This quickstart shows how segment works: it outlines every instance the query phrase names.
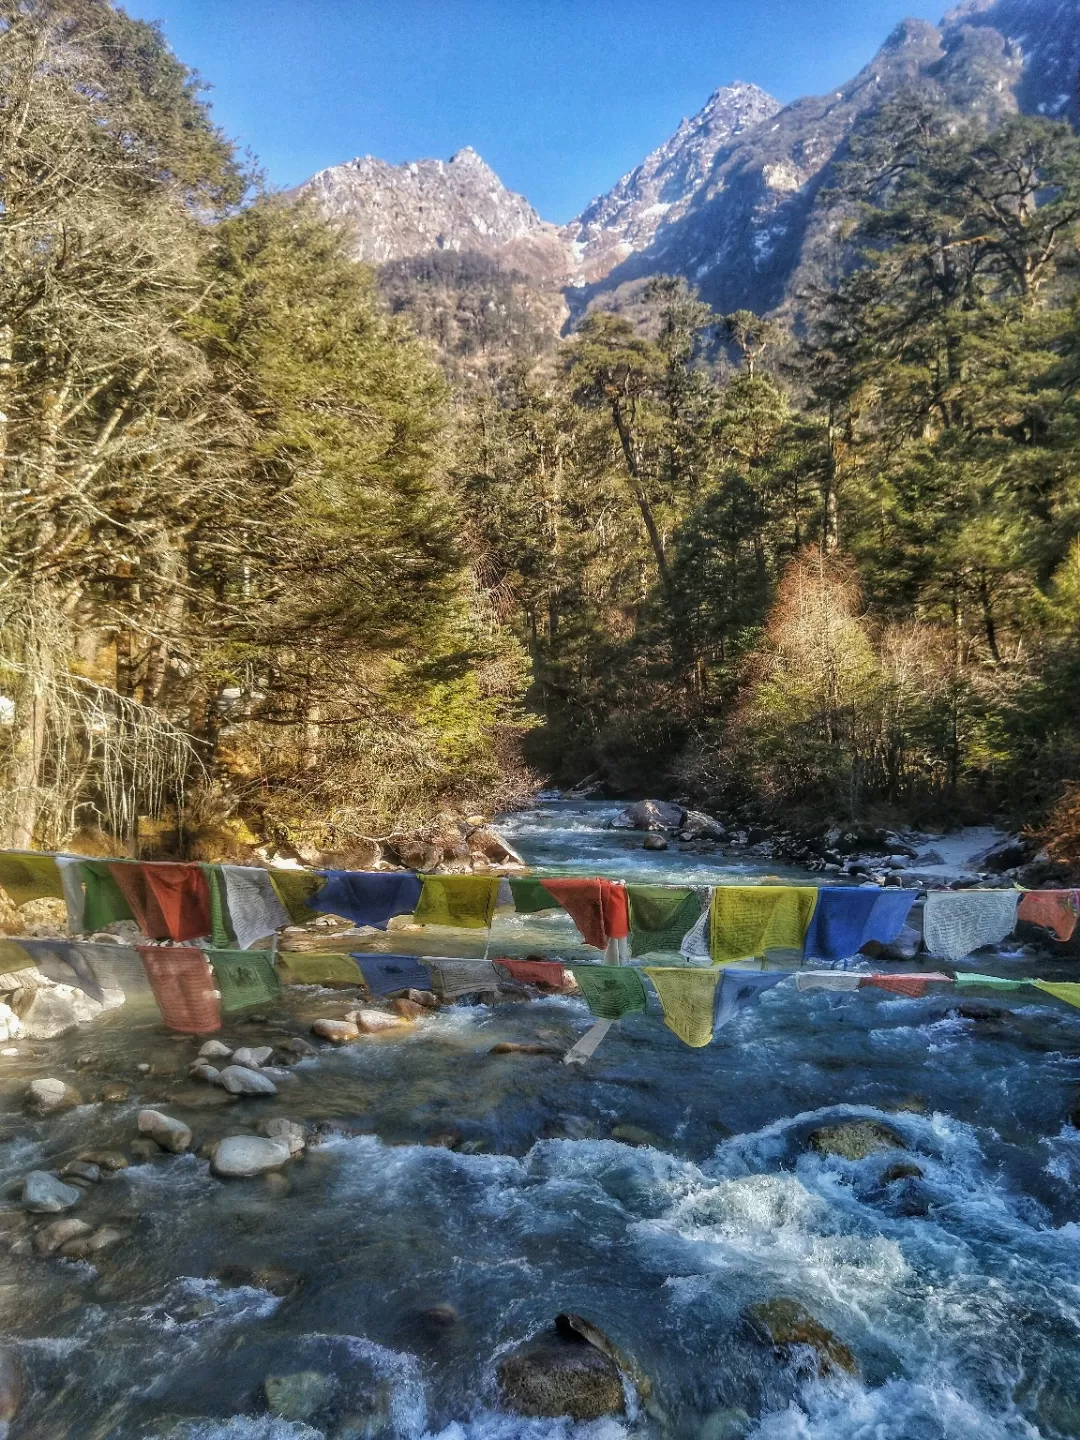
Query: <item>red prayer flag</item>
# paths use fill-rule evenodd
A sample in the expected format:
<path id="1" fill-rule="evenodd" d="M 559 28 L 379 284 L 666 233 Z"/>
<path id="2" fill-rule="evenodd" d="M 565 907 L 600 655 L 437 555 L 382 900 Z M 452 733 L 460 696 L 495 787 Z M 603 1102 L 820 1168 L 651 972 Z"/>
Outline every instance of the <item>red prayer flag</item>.
<path id="1" fill-rule="evenodd" d="M 166 1025 L 170 1029 L 187 1033 L 203 1033 L 219 1030 L 221 1026 L 221 1006 L 212 971 L 204 953 L 196 948 L 175 948 L 140 946 L 139 950 L 150 984 Z"/>
<path id="2" fill-rule="evenodd" d="M 147 881 L 164 917 L 169 937 L 175 941 L 183 941 L 211 935 L 210 895 L 206 877 L 200 865 L 185 863 L 148 862 L 143 867 Z"/>

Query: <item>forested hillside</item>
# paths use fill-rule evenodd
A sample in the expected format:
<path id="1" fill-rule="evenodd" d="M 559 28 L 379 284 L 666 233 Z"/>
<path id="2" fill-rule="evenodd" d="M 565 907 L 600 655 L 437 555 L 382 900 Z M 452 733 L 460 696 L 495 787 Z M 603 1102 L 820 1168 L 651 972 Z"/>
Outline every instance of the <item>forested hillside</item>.
<path id="1" fill-rule="evenodd" d="M 828 199 L 850 264 L 842 284 L 807 296 L 798 334 L 749 313 L 714 314 L 680 278 L 658 276 L 624 314 L 593 312 L 565 340 L 522 278 L 470 254 L 397 262 L 378 275 L 351 258 L 348 236 L 302 200 L 263 193 L 213 124 L 196 82 L 154 31 L 101 0 L 11 0 L 0 7 L 0 592 L 4 839 L 53 846 L 98 828 L 132 843 L 223 849 L 262 841 L 320 855 L 362 854 L 364 837 L 435 822 L 438 813 L 496 806 L 537 779 L 599 777 L 618 793 L 664 790 L 744 813 L 1010 819 L 1068 826 L 1068 783 L 1080 777 L 1080 146 L 1067 121 L 1019 117 L 963 122 L 916 87 L 887 102 L 855 140 Z"/>

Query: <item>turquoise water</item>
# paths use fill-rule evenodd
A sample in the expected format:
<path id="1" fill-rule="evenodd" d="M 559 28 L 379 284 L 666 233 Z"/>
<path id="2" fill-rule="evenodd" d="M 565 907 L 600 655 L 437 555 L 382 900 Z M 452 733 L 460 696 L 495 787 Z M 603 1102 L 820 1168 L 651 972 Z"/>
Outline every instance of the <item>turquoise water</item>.
<path id="1" fill-rule="evenodd" d="M 149 1006 L 138 999 L 74 1039 L 36 1046 L 0 1071 L 0 1184 L 74 1156 L 83 1145 L 128 1142 L 140 1104 L 155 1103 L 192 1124 L 198 1145 L 283 1114 L 322 1125 L 324 1141 L 287 1169 L 287 1194 L 258 1181 L 221 1184 L 198 1156 L 161 1157 L 93 1187 L 78 1214 L 120 1223 L 127 1237 L 98 1264 L 0 1256 L 0 1324 L 22 1356 L 29 1388 L 10 1440 L 129 1440 L 149 1436 L 252 1440 L 363 1434 L 393 1440 L 577 1440 L 997 1440 L 1080 1435 L 1080 1136 L 1065 1122 L 1080 1083 L 1080 1014 L 1033 992 L 981 997 L 966 1019 L 947 995 L 911 1001 L 880 992 L 800 994 L 783 983 L 696 1052 L 665 1031 L 657 1009 L 617 1024 L 584 1071 L 545 1056 L 490 1055 L 499 1040 L 535 1041 L 563 1051 L 592 1023 L 581 1000 L 448 1007 L 401 1039 L 372 1040 L 301 1062 L 276 1098 L 203 1109 L 185 1078 L 192 1042 L 164 1037 Z M 566 1309 L 588 1316 L 653 1379 L 653 1411 L 587 1425 L 516 1419 L 497 1410 L 492 1376 L 498 1355 Z M 504 830 L 537 867 L 692 882 L 790 872 L 640 849 L 640 838 L 604 830 L 611 806 L 556 804 L 512 818 Z M 747 1305 L 781 1295 L 799 1299 L 857 1354 L 861 1377 L 822 1382 L 759 1346 L 740 1316 Z M 845 1117 L 874 1118 L 899 1131 L 924 1177 L 883 1184 L 893 1153 L 850 1163 L 806 1149 L 813 1128 Z M 264 1376 L 304 1370 L 332 1374 L 338 1387 L 336 1432 L 265 1416 Z M 31 1075 L 57 1074 L 90 1093 L 107 1079 L 131 1083 L 131 1099 L 32 1122 L 21 1113 L 21 1093 Z M 225 1030 L 238 1044 L 305 1032 L 312 1017 L 349 1008 L 338 994 L 301 989 L 262 1021 Z M 490 953 L 574 952 L 573 929 L 565 919 L 498 920 Z M 385 948 L 476 954 L 475 939 L 409 932 L 389 936 Z M 253 1272 L 270 1264 L 292 1272 L 284 1298 L 261 1286 Z M 611 1135 L 630 1124 L 654 1142 L 631 1147 Z M 433 1323 L 431 1306 L 453 1306 L 454 1323 Z M 450 1130 L 456 1151 L 423 1143 Z"/>

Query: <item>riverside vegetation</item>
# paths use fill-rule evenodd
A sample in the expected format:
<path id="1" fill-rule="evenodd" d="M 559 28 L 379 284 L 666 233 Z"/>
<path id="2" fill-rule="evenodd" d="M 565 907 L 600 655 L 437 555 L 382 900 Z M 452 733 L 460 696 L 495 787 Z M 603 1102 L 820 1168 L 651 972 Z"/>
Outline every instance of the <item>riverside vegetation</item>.
<path id="1" fill-rule="evenodd" d="M 101 0 L 6 0 L 0 7 L 0 682 L 4 691 L 2 831 L 6 844 L 57 846 L 99 827 L 131 844 L 238 854 L 257 843 L 348 859 L 385 832 L 507 803 L 541 773 L 565 783 L 598 774 L 615 792 L 665 788 L 709 809 L 926 822 L 998 816 L 1042 827 L 1062 859 L 1078 852 L 1080 621 L 1080 142 L 1067 123 L 1027 117 L 961 122 L 917 89 L 892 100 L 853 144 L 834 188 L 836 271 L 801 301 L 799 332 L 777 317 L 714 314 L 679 277 L 655 278 L 621 314 L 592 311 L 562 340 L 517 277 L 468 256 L 390 266 L 382 276 L 348 258 L 348 237 L 307 203 L 266 192 L 213 124 L 196 80 L 151 28 Z"/>

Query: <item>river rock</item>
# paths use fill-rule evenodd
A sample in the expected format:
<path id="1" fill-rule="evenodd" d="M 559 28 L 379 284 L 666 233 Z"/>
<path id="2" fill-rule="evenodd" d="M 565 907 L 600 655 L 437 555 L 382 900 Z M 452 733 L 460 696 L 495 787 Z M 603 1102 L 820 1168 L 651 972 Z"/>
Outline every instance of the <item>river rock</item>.
<path id="1" fill-rule="evenodd" d="M 233 1052 L 232 1059 L 233 1064 L 257 1070 L 267 1063 L 273 1055 L 273 1048 L 269 1046 L 254 1048 L 242 1047 Z"/>
<path id="2" fill-rule="evenodd" d="M 407 989 L 404 993 L 403 998 L 424 1009 L 435 1010 L 439 1008 L 438 997 L 430 990 Z"/>
<path id="3" fill-rule="evenodd" d="M 193 1139 L 191 1129 L 180 1121 L 153 1109 L 145 1109 L 138 1112 L 137 1125 L 140 1135 L 150 1138 L 162 1149 L 175 1154 L 181 1153 L 189 1148 Z"/>
<path id="4" fill-rule="evenodd" d="M 229 1058 L 232 1053 L 229 1047 L 219 1040 L 212 1039 L 205 1042 L 200 1048 L 198 1054 L 200 1058 L 208 1060 Z"/>
<path id="5" fill-rule="evenodd" d="M 826 1376 L 839 1370 L 852 1374 L 858 1374 L 858 1364 L 852 1351 L 820 1322 L 798 1301 L 787 1297 L 778 1297 L 768 1301 L 750 1306 L 744 1314 L 751 1327 L 762 1341 L 784 1351 L 807 1345 L 814 1353 L 819 1375 Z"/>
<path id="6" fill-rule="evenodd" d="M 317 1047 L 313 1046 L 310 1042 L 301 1037 L 293 1036 L 281 1042 L 278 1049 L 298 1059 L 318 1053 Z"/>
<path id="7" fill-rule="evenodd" d="M 621 829 L 654 830 L 678 831 L 684 823 L 687 812 L 680 807 L 666 802 L 649 799 L 628 806 L 611 821 L 612 828 Z"/>
<path id="8" fill-rule="evenodd" d="M 351 1013 L 349 1017 L 362 1034 L 375 1034 L 403 1028 L 409 1023 L 398 1016 L 382 1011 L 370 1009 L 362 1009 Z"/>
<path id="9" fill-rule="evenodd" d="M 214 1083 L 218 1081 L 221 1071 L 204 1059 L 197 1059 L 188 1069 L 189 1078 L 207 1083 Z"/>
<path id="10" fill-rule="evenodd" d="M 60 1173 L 61 1178 L 90 1183 L 99 1183 L 101 1178 L 101 1168 L 96 1164 L 78 1159 L 64 1166 Z"/>
<path id="11" fill-rule="evenodd" d="M 973 859 L 974 863 L 982 870 L 997 874 L 1025 865 L 1035 854 L 1035 845 L 1019 836 L 1012 836 L 1000 842 Z"/>
<path id="12" fill-rule="evenodd" d="M 823 1155 L 835 1155 L 846 1160 L 859 1161 L 871 1155 L 892 1149 L 907 1149 L 906 1141 L 896 1132 L 880 1122 L 868 1120 L 842 1122 L 814 1130 L 808 1137 L 808 1146 Z"/>
<path id="13" fill-rule="evenodd" d="M 328 1405 L 337 1387 L 333 1377 L 316 1371 L 305 1371 L 279 1376 L 267 1376 L 264 1381 L 264 1391 L 269 1411 L 285 1420 L 301 1422 L 309 1420 Z"/>
<path id="14" fill-rule="evenodd" d="M 55 1038 L 72 1032 L 80 1026 L 93 1020 L 103 1013 L 104 1007 L 76 987 L 58 984 L 50 984 L 30 991 L 23 989 L 14 992 L 11 1003 L 19 1018 L 23 1038 L 34 1040 Z"/>
<path id="15" fill-rule="evenodd" d="M 33 1213 L 60 1213 L 77 1205 L 82 1200 L 82 1191 L 76 1187 L 64 1183 L 47 1171 L 32 1171 L 24 1179 L 21 1200 L 24 1209 Z"/>
<path id="16" fill-rule="evenodd" d="M 79 1106 L 84 1102 L 78 1090 L 62 1081 L 53 1077 L 33 1080 L 27 1089 L 25 1101 L 28 1110 L 37 1115 L 47 1115 Z"/>
<path id="17" fill-rule="evenodd" d="M 288 1143 L 291 1153 L 295 1156 L 304 1150 L 306 1142 L 304 1127 L 298 1122 L 284 1117 L 276 1117 L 261 1122 L 258 1128 L 261 1135 L 267 1138 L 284 1140 Z"/>
<path id="18" fill-rule="evenodd" d="M 679 835 L 680 839 L 687 841 L 704 840 L 720 842 L 726 838 L 727 830 L 721 822 L 703 812 L 689 810 L 685 812 Z"/>
<path id="19" fill-rule="evenodd" d="M 67 1258 L 87 1259 L 116 1244 L 124 1238 L 124 1232 L 114 1226 L 103 1225 L 90 1234 L 71 1239 L 61 1245 L 59 1253 Z"/>
<path id="20" fill-rule="evenodd" d="M 406 1020 L 413 1021 L 423 1016 L 428 1012 L 425 1007 L 402 996 L 391 1001 L 391 1011 L 396 1015 Z"/>
<path id="21" fill-rule="evenodd" d="M 252 1095 L 277 1095 L 277 1088 L 272 1079 L 256 1070 L 237 1064 L 230 1064 L 222 1070 L 215 1082 L 231 1094 Z"/>
<path id="22" fill-rule="evenodd" d="M 239 1135 L 224 1138 L 217 1146 L 211 1161 L 211 1172 L 222 1178 L 247 1178 L 280 1168 L 291 1160 L 292 1152 L 288 1140 L 281 1138 L 264 1138 L 252 1136 Z"/>
<path id="23" fill-rule="evenodd" d="M 652 1132 L 633 1124 L 622 1123 L 612 1127 L 611 1138 L 621 1143 L 640 1148 L 656 1147 L 662 1150 L 664 1142 Z"/>
<path id="24" fill-rule="evenodd" d="M 130 1087 L 122 1082 L 110 1082 L 102 1088 L 101 1098 L 104 1103 L 115 1104 L 124 1103 L 130 1096 Z"/>
<path id="25" fill-rule="evenodd" d="M 538 1056 L 560 1057 L 562 1052 L 554 1047 L 536 1043 L 500 1042 L 490 1049 L 489 1053 L 493 1055 L 519 1054 Z"/>
<path id="26" fill-rule="evenodd" d="M 112 1149 L 94 1149 L 81 1152 L 78 1157 L 78 1161 L 97 1166 L 102 1170 L 114 1172 L 128 1168 L 128 1158 L 121 1151 Z"/>
<path id="27" fill-rule="evenodd" d="M 13 1009 L 4 1002 L 0 1002 L 0 1042 L 18 1039 L 22 1033 L 22 1025 L 20 1019 Z"/>
<path id="28" fill-rule="evenodd" d="M 606 1415 L 623 1413 L 625 1398 L 619 1369 L 609 1357 L 580 1337 L 572 1338 L 554 1330 L 514 1349 L 498 1363 L 497 1376 L 500 1399 L 506 1407 L 521 1415 L 531 1417 L 569 1417 L 576 1421 L 591 1421 Z"/>
<path id="29" fill-rule="evenodd" d="M 649 833 L 643 842 L 643 848 L 647 851 L 666 851 L 669 847 L 667 839 L 663 835 L 656 833 Z"/>
<path id="30" fill-rule="evenodd" d="M 360 1028 L 350 1020 L 342 1020 L 326 1018 L 319 1018 L 312 1025 L 312 1033 L 337 1045 L 345 1044 L 358 1039 L 360 1035 Z"/>
<path id="31" fill-rule="evenodd" d="M 67 1241 L 90 1234 L 93 1227 L 84 1221 L 73 1217 L 65 1217 L 45 1225 L 35 1232 L 32 1242 L 34 1251 L 40 1255 L 50 1255 Z"/>
<path id="32" fill-rule="evenodd" d="M 519 853 L 493 829 L 487 826 L 481 826 L 471 831 L 467 838 L 467 849 L 474 853 L 478 853 L 496 865 L 521 865 L 525 863 Z"/>
<path id="33" fill-rule="evenodd" d="M 924 1175 L 923 1169 L 913 1162 L 898 1162 L 888 1166 L 881 1174 L 880 1180 L 883 1185 L 891 1184 L 897 1181 L 912 1179 L 922 1179 Z"/>

